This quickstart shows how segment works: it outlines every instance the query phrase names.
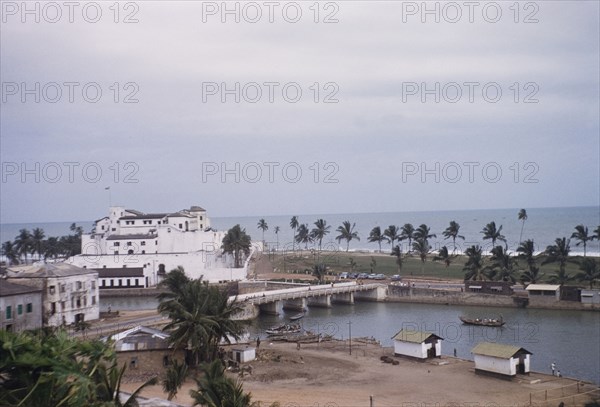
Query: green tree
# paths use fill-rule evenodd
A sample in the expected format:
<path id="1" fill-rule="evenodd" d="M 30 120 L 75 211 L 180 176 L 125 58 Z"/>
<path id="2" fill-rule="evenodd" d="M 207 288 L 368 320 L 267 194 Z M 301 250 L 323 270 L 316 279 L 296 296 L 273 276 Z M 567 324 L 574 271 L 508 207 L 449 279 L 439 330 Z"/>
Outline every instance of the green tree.
<path id="1" fill-rule="evenodd" d="M 355 224 L 351 225 L 349 221 L 344 221 L 341 226 L 339 226 L 336 231 L 340 234 L 336 238 L 339 244 L 343 240 L 345 240 L 347 244 L 346 252 L 350 251 L 349 250 L 349 245 L 350 241 L 355 239 L 360 241 L 358 234 L 355 230 Z"/>
<path id="2" fill-rule="evenodd" d="M 413 236 L 415 240 L 419 239 L 423 240 L 427 242 L 429 238 L 437 238 L 436 234 L 434 234 L 430 233 L 430 228 L 425 224 L 421 224 L 414 232 Z"/>
<path id="3" fill-rule="evenodd" d="M 451 263 L 452 259 L 452 257 L 449 253 L 447 246 L 443 246 L 438 252 L 438 255 L 433 258 L 434 261 L 441 261 L 446 265 L 444 266 L 449 267 Z"/>
<path id="4" fill-rule="evenodd" d="M 426 238 L 419 237 L 414 240 L 413 245 L 413 251 L 419 255 L 421 262 L 421 274 L 424 275 L 424 267 L 427 256 L 431 250 L 431 248 Z"/>
<path id="5" fill-rule="evenodd" d="M 598 261 L 594 259 L 584 258 L 580 263 L 579 268 L 580 272 L 574 277 L 580 281 L 589 283 L 590 290 L 592 289 L 594 284 L 600 280 L 600 269 L 598 266 Z"/>
<path id="6" fill-rule="evenodd" d="M 7 241 L 2 244 L 1 251 L 2 249 L 2 255 L 6 257 L 9 265 L 18 265 L 20 261 L 20 257 L 18 249 L 12 241 Z"/>
<path id="7" fill-rule="evenodd" d="M 39 228 L 34 228 L 31 235 L 31 246 L 32 254 L 38 253 L 38 260 L 40 260 L 41 259 L 43 244 L 45 236 L 43 229 Z"/>
<path id="8" fill-rule="evenodd" d="M 535 284 L 539 282 L 544 275 L 540 270 L 536 263 L 535 254 L 535 249 L 534 240 L 529 239 L 521 243 L 517 250 L 518 254 L 519 253 L 518 257 L 524 259 L 528 266 L 528 270 L 524 270 L 521 275 L 520 282 L 525 285 L 527 283 L 531 284 Z"/>
<path id="9" fill-rule="evenodd" d="M 465 280 L 473 280 L 480 281 L 484 280 L 486 276 L 483 270 L 484 266 L 483 261 L 482 250 L 479 245 L 474 245 L 466 249 L 465 254 L 467 257 L 467 261 L 463 267 L 463 271 L 465 271 Z"/>
<path id="10" fill-rule="evenodd" d="M 377 266 L 377 262 L 375 257 L 373 256 L 371 256 L 370 267 L 370 273 L 373 274 L 376 266 Z"/>
<path id="11" fill-rule="evenodd" d="M 275 236 L 276 234 L 276 238 L 277 250 L 279 247 L 279 242 L 278 233 L 280 232 L 280 228 L 279 226 L 275 226 L 274 230 Z"/>
<path id="12" fill-rule="evenodd" d="M 260 219 L 258 223 L 257 224 L 257 228 L 262 230 L 262 237 L 263 247 L 265 243 L 264 235 L 264 232 L 269 229 L 267 222 L 264 219 Z"/>
<path id="13" fill-rule="evenodd" d="M 401 235 L 400 232 L 400 228 L 397 227 L 399 226 L 394 225 L 390 225 L 385 229 L 383 233 L 384 235 L 390 243 L 393 251 L 395 241 L 400 239 Z"/>
<path id="14" fill-rule="evenodd" d="M 292 243 L 293 243 L 293 250 L 295 250 L 296 236 L 296 231 L 300 224 L 299 223 L 297 216 L 293 216 L 290 221 L 290 226 L 293 230 L 294 231 Z"/>
<path id="15" fill-rule="evenodd" d="M 326 272 L 326 268 L 325 264 L 321 263 L 313 265 L 312 275 L 318 279 L 319 284 L 323 283 L 325 279 Z"/>
<path id="16" fill-rule="evenodd" d="M 28 253 L 30 253 L 33 246 L 31 232 L 27 229 L 20 229 L 18 236 L 15 238 L 14 243 L 16 249 L 19 254 L 20 258 L 24 256 L 25 263 L 27 261 L 27 257 Z"/>
<path id="17" fill-rule="evenodd" d="M 522 240 L 523 231 L 525 222 L 528 218 L 528 217 L 527 213 L 525 209 L 520 209 L 520 211 L 518 213 L 518 220 L 521 220 L 522 222 L 521 230 L 520 235 L 519 244 L 521 244 Z"/>
<path id="18" fill-rule="evenodd" d="M 587 241 L 593 241 L 594 235 L 589 235 L 588 228 L 581 224 L 575 227 L 575 231 L 570 237 L 577 240 L 576 246 L 583 245 L 584 253 L 584 257 L 586 257 L 586 253 Z"/>
<path id="19" fill-rule="evenodd" d="M 460 226 L 457 222 L 453 221 L 451 221 L 449 225 L 445 230 L 443 233 L 443 235 L 445 239 L 452 238 L 453 242 L 453 254 L 455 253 L 456 249 L 456 238 L 463 239 L 464 241 L 465 237 L 461 235 L 459 235 Z"/>
<path id="20" fill-rule="evenodd" d="M 308 248 L 308 243 L 311 243 L 313 240 L 309 230 L 307 224 L 301 224 L 298 228 L 298 230 L 295 238 L 296 242 L 300 244 L 304 243 L 306 251 Z"/>
<path id="21" fill-rule="evenodd" d="M 400 275 L 403 264 L 402 250 L 400 245 L 396 245 L 392 250 L 391 255 L 396 257 L 396 263 L 398 267 L 398 272 Z"/>
<path id="22" fill-rule="evenodd" d="M 162 382 L 163 386 L 163 390 L 168 393 L 168 400 L 175 398 L 178 391 L 184 383 L 186 379 L 188 372 L 188 366 L 184 363 L 180 363 L 176 360 L 174 360 L 165 373 L 165 377 Z"/>
<path id="23" fill-rule="evenodd" d="M 228 230 L 222 241 L 222 249 L 225 253 L 232 254 L 234 258 L 234 267 L 238 268 L 242 267 L 242 254 L 246 256 L 250 255 L 251 239 L 246 233 L 245 229 L 242 229 L 239 224 L 238 224 Z"/>
<path id="24" fill-rule="evenodd" d="M 515 272 L 516 262 L 502 246 L 495 246 L 491 252 L 492 256 L 491 257 L 492 264 L 489 268 L 489 275 L 491 279 L 507 282 L 515 283 L 516 281 Z"/>
<path id="25" fill-rule="evenodd" d="M 194 406 L 199 405 L 206 407 L 258 407 L 258 404 L 251 402 L 251 393 L 244 393 L 242 384 L 239 380 L 235 380 L 226 376 L 224 367 L 218 359 L 210 363 L 202 366 L 203 375 L 200 379 L 196 379 L 197 385 L 197 390 L 190 390 L 190 395 L 194 401 Z"/>
<path id="26" fill-rule="evenodd" d="M 330 232 L 330 227 L 325 220 L 321 219 L 319 219 L 313 224 L 316 226 L 312 229 L 311 233 L 312 237 L 319 242 L 319 252 L 321 251 L 322 243 L 323 238 Z"/>
<path id="27" fill-rule="evenodd" d="M 551 277 L 551 281 L 561 285 L 565 284 L 573 279 L 566 271 L 566 263 L 572 261 L 569 257 L 570 249 L 570 239 L 562 238 L 557 238 L 554 245 L 548 245 L 544 253 L 547 257 L 542 263 L 542 265 L 552 263 L 559 263 L 559 269 L 554 276 Z"/>
<path id="28" fill-rule="evenodd" d="M 496 228 L 496 225 L 494 221 L 492 221 L 485 226 L 481 232 L 484 236 L 483 237 L 484 240 L 488 240 L 488 239 L 492 241 L 492 248 L 496 247 L 496 241 L 498 240 L 502 241 L 506 243 L 505 236 L 501 234 L 502 226 L 501 224 L 499 228 Z"/>
<path id="29" fill-rule="evenodd" d="M 414 238 L 414 234 L 415 230 L 412 224 L 408 223 L 404 225 L 403 225 L 401 229 L 400 237 L 400 241 L 408 240 L 408 250 L 409 254 L 412 249 L 412 239 Z"/>
<path id="30" fill-rule="evenodd" d="M 369 235 L 368 240 L 370 242 L 377 242 L 379 246 L 379 252 L 381 252 L 381 242 L 384 241 L 388 240 L 387 236 L 383 235 L 380 227 L 376 225 L 371 231 Z"/>

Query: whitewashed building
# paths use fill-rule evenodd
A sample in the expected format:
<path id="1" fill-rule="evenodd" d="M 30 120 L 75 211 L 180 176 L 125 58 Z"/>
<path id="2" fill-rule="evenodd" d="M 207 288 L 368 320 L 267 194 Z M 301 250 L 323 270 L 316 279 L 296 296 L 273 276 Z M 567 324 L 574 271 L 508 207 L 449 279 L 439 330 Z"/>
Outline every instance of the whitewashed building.
<path id="1" fill-rule="evenodd" d="M 593 304 L 597 305 L 600 304 L 600 290 L 596 289 L 581 289 L 581 303 L 584 304 Z"/>
<path id="2" fill-rule="evenodd" d="M 530 304 L 534 305 L 539 304 L 551 303 L 560 300 L 560 285 L 546 284 L 529 284 L 526 288 Z"/>
<path id="3" fill-rule="evenodd" d="M 471 352 L 474 356 L 475 368 L 475 373 L 497 375 L 503 377 L 514 377 L 517 373 L 522 374 L 528 374 L 530 371 L 530 356 L 532 353 L 523 348 L 517 346 L 486 342 L 482 342 L 475 346 Z"/>
<path id="4" fill-rule="evenodd" d="M 441 344 L 442 338 L 432 333 L 428 332 L 416 331 L 403 329 L 391 338 L 394 340 L 394 351 L 395 355 L 404 356 L 420 359 L 425 359 L 437 357 L 441 357 Z"/>
<path id="5" fill-rule="evenodd" d="M 146 213 L 114 205 L 109 211 L 109 215 L 97 220 L 91 233 L 82 235 L 82 254 L 68 260 L 76 265 L 97 270 L 100 278 L 101 288 L 142 288 L 154 286 L 159 283 L 164 274 L 181 265 L 191 278 L 203 277 L 207 281 L 214 282 L 246 279 L 246 268 L 234 268 L 233 257 L 221 251 L 222 240 L 226 232 L 212 230 L 206 210 L 198 206 L 172 213 Z"/>
<path id="6" fill-rule="evenodd" d="M 43 326 L 53 326 L 68 325 L 79 322 L 99 319 L 98 276 L 98 272 L 65 263 L 54 263 L 50 264 L 38 264 L 23 266 L 14 266 L 7 268 L 7 281 L 35 288 L 41 290 L 43 312 L 42 316 Z"/>
<path id="7" fill-rule="evenodd" d="M 246 363 L 256 359 L 256 348 L 249 346 L 242 348 L 232 348 L 232 357 L 236 362 L 241 363 Z"/>
<path id="8" fill-rule="evenodd" d="M 14 284 L 0 277 L 0 329 L 8 331 L 17 332 L 36 329 L 42 327 L 42 300 L 41 289 L 20 284 Z"/>

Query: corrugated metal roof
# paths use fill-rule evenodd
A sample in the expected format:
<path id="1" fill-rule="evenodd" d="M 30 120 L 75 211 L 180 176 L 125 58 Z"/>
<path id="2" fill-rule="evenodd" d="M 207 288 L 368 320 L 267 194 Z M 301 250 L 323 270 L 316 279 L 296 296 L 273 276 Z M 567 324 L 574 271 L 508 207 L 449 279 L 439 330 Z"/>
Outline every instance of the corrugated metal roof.
<path id="1" fill-rule="evenodd" d="M 531 354 L 532 353 L 523 348 L 517 346 L 495 343 L 485 342 L 481 342 L 472 349 L 471 353 L 480 355 L 489 356 L 505 359 L 510 359 L 516 354 L 522 351 L 522 352 Z"/>
<path id="2" fill-rule="evenodd" d="M 559 289 L 561 285 L 543 284 L 529 284 L 526 288 L 526 290 L 534 290 L 551 291 L 555 291 Z"/>
<path id="3" fill-rule="evenodd" d="M 139 267 L 137 268 L 98 268 L 94 269 L 99 273 L 99 278 L 103 278 L 126 277 L 144 277 L 143 268 Z"/>
<path id="4" fill-rule="evenodd" d="M 402 330 L 392 337 L 392 339 L 405 342 L 416 343 L 422 343 L 432 336 L 440 339 L 444 339 L 432 333 L 428 332 L 419 331 L 407 330 L 402 329 Z"/>
<path id="5" fill-rule="evenodd" d="M 41 288 L 32 287 L 24 285 L 11 283 L 0 277 L 0 297 L 24 294 L 26 293 L 41 292 Z"/>
<path id="6" fill-rule="evenodd" d="M 46 263 L 44 264 L 38 264 L 22 266 L 15 266 L 7 268 L 7 274 L 9 278 L 30 278 L 53 277 L 62 277 L 95 273 L 98 273 L 95 270 L 78 267 L 67 263 Z"/>

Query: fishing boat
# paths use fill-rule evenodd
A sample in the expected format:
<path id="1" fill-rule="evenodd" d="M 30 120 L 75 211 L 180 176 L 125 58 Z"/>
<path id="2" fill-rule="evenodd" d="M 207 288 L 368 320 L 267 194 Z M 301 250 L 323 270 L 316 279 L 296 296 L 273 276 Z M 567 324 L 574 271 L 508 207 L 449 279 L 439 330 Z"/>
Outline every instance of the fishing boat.
<path id="1" fill-rule="evenodd" d="M 304 313 L 300 313 L 289 317 L 290 322 L 291 321 L 295 321 L 303 318 L 304 317 Z"/>
<path id="2" fill-rule="evenodd" d="M 502 327 L 505 323 L 501 315 L 499 319 L 482 318 L 484 319 L 477 318 L 473 319 L 462 316 L 459 316 L 460 320 L 465 324 L 472 325 L 484 326 L 495 327 Z"/>
<path id="3" fill-rule="evenodd" d="M 301 332 L 301 328 L 298 324 L 290 325 L 285 324 L 280 326 L 274 327 L 265 331 L 269 336 L 282 335 L 293 334 Z"/>

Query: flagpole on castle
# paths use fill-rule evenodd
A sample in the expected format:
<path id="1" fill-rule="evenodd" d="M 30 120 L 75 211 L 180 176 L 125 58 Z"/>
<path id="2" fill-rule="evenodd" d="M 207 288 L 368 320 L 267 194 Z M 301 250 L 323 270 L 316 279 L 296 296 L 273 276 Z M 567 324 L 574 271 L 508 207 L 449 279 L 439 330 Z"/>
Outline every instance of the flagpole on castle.
<path id="1" fill-rule="evenodd" d="M 109 202 L 109 209 L 112 205 L 111 192 L 110 185 L 109 187 L 105 187 L 105 190 L 108 190 Z"/>

